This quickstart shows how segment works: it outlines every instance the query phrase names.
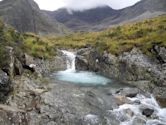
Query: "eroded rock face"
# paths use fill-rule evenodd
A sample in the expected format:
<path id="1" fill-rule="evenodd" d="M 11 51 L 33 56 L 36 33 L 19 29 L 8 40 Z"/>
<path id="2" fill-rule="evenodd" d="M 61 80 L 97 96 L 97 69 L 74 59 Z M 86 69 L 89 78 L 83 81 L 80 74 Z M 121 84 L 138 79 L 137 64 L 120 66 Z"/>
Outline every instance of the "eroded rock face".
<path id="1" fill-rule="evenodd" d="M 7 46 L 5 49 L 4 58 L 7 59 L 2 61 L 4 61 L 3 65 L 4 64 L 2 67 L 3 70 L 7 73 L 8 73 L 8 74 L 12 79 L 14 76 L 14 63 L 15 59 L 14 54 L 14 49 L 11 47 Z"/>
<path id="2" fill-rule="evenodd" d="M 1 70 L 0 71 L 0 102 L 5 100 L 7 95 L 8 95 L 8 94 L 10 90 L 10 83 L 9 78 L 6 73 Z"/>
<path id="3" fill-rule="evenodd" d="M 66 68 L 66 65 L 64 59 L 61 57 L 57 56 L 51 59 L 46 60 L 32 57 L 32 56 L 25 54 L 23 58 L 23 64 L 24 68 L 33 71 L 31 72 L 35 72 L 41 75 L 47 74 L 53 71 L 62 70 Z"/>
<path id="4" fill-rule="evenodd" d="M 13 79 L 15 75 L 21 75 L 23 73 L 23 69 L 21 61 L 17 58 L 13 47 L 7 46 L 5 47 L 5 51 L 3 55 L 4 56 L 3 59 L 4 59 L 0 68 L 4 71 L 9 75 L 10 79 Z"/>
<path id="5" fill-rule="evenodd" d="M 125 52 L 118 56 L 115 56 L 106 52 L 100 53 L 96 49 L 92 48 L 87 48 L 85 49 L 78 50 L 76 61 L 76 68 L 79 70 L 88 70 L 97 71 L 109 77 L 118 79 L 126 82 L 138 87 L 139 88 L 143 90 L 147 90 L 147 89 L 152 92 L 152 91 L 157 95 L 162 95 L 166 96 L 166 92 L 164 92 L 160 93 L 160 88 L 158 87 L 164 87 L 166 82 L 166 68 L 164 68 L 165 64 L 164 60 L 160 65 L 158 62 L 158 58 L 154 59 L 152 59 L 149 57 L 143 54 L 139 49 L 135 48 L 128 52 Z M 156 54 L 163 60 L 165 59 L 166 54 L 165 52 L 165 48 L 163 47 L 159 47 L 157 48 L 156 49 Z"/>
<path id="6" fill-rule="evenodd" d="M 166 48 L 164 47 L 154 46 L 153 49 L 154 53 L 155 52 L 157 57 L 161 63 L 166 63 Z"/>

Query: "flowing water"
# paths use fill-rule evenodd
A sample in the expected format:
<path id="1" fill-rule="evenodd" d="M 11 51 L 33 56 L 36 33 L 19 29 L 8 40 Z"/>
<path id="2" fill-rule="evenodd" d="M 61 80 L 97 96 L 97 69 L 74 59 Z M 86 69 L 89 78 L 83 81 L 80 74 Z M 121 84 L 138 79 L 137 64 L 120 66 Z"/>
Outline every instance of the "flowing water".
<path id="1" fill-rule="evenodd" d="M 75 83 L 87 85 L 91 84 L 92 85 L 105 85 L 111 82 L 111 80 L 105 77 L 100 75 L 93 72 L 83 71 L 76 71 L 75 66 L 75 59 L 76 55 L 72 52 L 67 52 L 69 51 L 62 50 L 62 53 L 65 55 L 67 63 L 67 69 L 64 71 L 60 71 L 56 73 L 55 74 L 55 75 L 58 80 L 65 81 Z"/>
<path id="2" fill-rule="evenodd" d="M 127 98 L 131 101 L 130 104 L 124 104 L 118 107 L 120 108 L 112 110 L 110 112 L 115 114 L 118 120 L 122 122 L 121 123 L 120 125 L 166 125 L 166 108 L 161 108 L 153 96 L 151 94 L 151 97 L 146 97 L 142 95 L 138 94 L 136 97 L 132 98 Z M 148 118 L 143 115 L 142 112 L 143 109 L 145 109 L 148 108 L 154 110 L 153 114 Z M 137 103 L 134 102 L 139 102 L 139 104 Z"/>
<path id="3" fill-rule="evenodd" d="M 149 97 L 145 97 L 144 95 L 139 94 L 135 97 L 133 98 L 129 98 L 127 99 L 131 102 L 129 103 L 124 104 L 120 106 L 119 107 L 119 108 L 108 111 L 109 112 L 115 114 L 116 118 L 120 121 L 120 125 L 166 125 L 166 108 L 161 108 L 153 96 Z M 112 82 L 113 81 L 103 76 L 97 74 L 93 72 L 81 71 L 76 71 L 75 66 L 75 59 L 76 55 L 74 53 L 63 50 L 62 53 L 65 55 L 67 63 L 67 69 L 64 71 L 60 71 L 54 74 L 54 75 L 58 80 L 65 81 L 73 83 L 82 84 L 87 85 L 85 84 L 98 85 L 105 85 Z M 142 114 L 142 110 L 146 108 L 149 108 L 153 110 L 154 110 L 153 114 L 152 116 L 148 118 L 146 117 Z"/>

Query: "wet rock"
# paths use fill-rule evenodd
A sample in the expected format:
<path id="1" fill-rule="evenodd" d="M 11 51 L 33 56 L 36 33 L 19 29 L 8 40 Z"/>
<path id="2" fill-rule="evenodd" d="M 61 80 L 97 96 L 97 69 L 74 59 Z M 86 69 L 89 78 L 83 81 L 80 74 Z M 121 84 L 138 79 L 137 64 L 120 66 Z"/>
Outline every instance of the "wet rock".
<path id="1" fill-rule="evenodd" d="M 166 107 L 166 90 L 165 92 L 166 88 L 164 87 L 154 87 L 153 91 L 152 91 L 155 96 L 157 99 L 157 100 L 162 107 Z"/>
<path id="2" fill-rule="evenodd" d="M 139 89 L 135 88 L 131 88 L 127 87 L 129 88 L 124 88 L 120 90 L 117 91 L 116 93 L 117 93 L 124 96 L 128 97 L 132 97 L 130 98 L 134 97 L 140 92 Z"/>
<path id="3" fill-rule="evenodd" d="M 85 60 L 85 58 L 81 56 L 77 56 L 76 59 L 76 65 L 77 63 L 76 68 L 78 70 L 83 70 L 81 71 L 89 70 L 88 66 L 88 62 L 86 58 Z"/>
<path id="4" fill-rule="evenodd" d="M 160 106 L 162 107 L 166 107 L 166 96 L 162 97 L 163 96 L 157 96 L 156 99 Z"/>
<path id="5" fill-rule="evenodd" d="M 134 112 L 130 109 L 126 109 L 125 108 L 124 113 L 128 118 L 132 118 L 134 116 Z"/>
<path id="6" fill-rule="evenodd" d="M 136 116 L 133 120 L 131 125 L 146 125 L 146 120 L 140 117 L 138 117 Z"/>
<path id="7" fill-rule="evenodd" d="M 107 125 L 120 125 L 120 121 L 117 117 L 116 114 L 115 114 L 111 111 L 107 111 L 105 117 Z"/>
<path id="8" fill-rule="evenodd" d="M 104 101 L 94 93 L 90 91 L 89 90 L 86 94 L 85 98 L 85 102 L 92 108 L 97 112 L 99 112 L 104 109 L 105 109 L 104 106 L 105 108 Z"/>
<path id="9" fill-rule="evenodd" d="M 115 97 L 115 101 L 117 105 L 122 105 L 129 102 L 129 100 L 124 96 L 115 96 L 114 99 Z"/>
<path id="10" fill-rule="evenodd" d="M 83 119 L 83 121 L 84 121 L 86 125 L 99 125 L 100 124 L 100 120 L 98 116 L 97 115 L 90 114 L 86 115 Z"/>
<path id="11" fill-rule="evenodd" d="M 96 48 L 92 48 L 86 49 L 88 48 L 84 49 L 79 50 L 81 51 L 78 50 L 76 62 L 76 65 L 77 69 L 81 69 L 96 71 L 101 73 L 105 75 L 106 76 L 124 81 L 128 83 L 141 89 L 142 90 L 151 92 L 154 90 L 150 89 L 158 86 L 162 87 L 165 86 L 166 80 L 165 81 L 166 71 L 163 67 L 164 63 L 162 65 L 158 63 L 157 59 L 153 59 L 147 56 L 141 52 L 138 48 L 134 48 L 130 51 L 126 52 L 123 53 L 118 56 L 113 55 L 105 51 L 101 53 Z M 159 47 L 158 47 L 156 51 L 158 55 L 160 55 L 163 61 L 165 58 L 165 48 Z M 131 97 L 135 96 L 135 93 L 131 94 L 127 96 Z"/>
<path id="12" fill-rule="evenodd" d="M 152 109 L 146 108 L 148 109 L 144 109 L 142 113 L 144 115 L 147 117 L 149 117 L 153 114 L 154 110 Z"/>

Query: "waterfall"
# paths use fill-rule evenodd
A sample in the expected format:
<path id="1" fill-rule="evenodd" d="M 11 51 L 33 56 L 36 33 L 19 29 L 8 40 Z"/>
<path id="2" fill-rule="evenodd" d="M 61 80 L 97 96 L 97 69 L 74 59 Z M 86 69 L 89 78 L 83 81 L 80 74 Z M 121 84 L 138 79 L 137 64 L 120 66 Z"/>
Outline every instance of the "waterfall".
<path id="1" fill-rule="evenodd" d="M 75 60 L 76 56 L 73 52 L 65 51 L 67 50 L 62 50 L 62 53 L 65 55 L 66 59 L 67 67 L 66 71 L 69 72 L 75 72 L 76 71 L 75 68 Z"/>
<path id="2" fill-rule="evenodd" d="M 65 56 L 67 67 L 67 69 L 63 71 L 59 71 L 55 73 L 56 78 L 59 80 L 68 82 L 73 83 L 87 85 L 105 85 L 112 82 L 111 81 L 110 79 L 100 75 L 93 72 L 87 71 L 77 71 L 76 73 L 75 62 L 76 54 L 73 52 L 68 51 L 64 50 L 61 50 L 62 54 Z"/>

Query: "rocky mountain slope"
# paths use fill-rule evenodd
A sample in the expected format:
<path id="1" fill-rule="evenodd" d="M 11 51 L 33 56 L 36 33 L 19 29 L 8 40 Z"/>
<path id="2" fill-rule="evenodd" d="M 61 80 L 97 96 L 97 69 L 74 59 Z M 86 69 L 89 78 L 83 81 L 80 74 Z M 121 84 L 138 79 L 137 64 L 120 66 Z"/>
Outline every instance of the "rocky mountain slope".
<path id="1" fill-rule="evenodd" d="M 0 17 L 2 17 L 5 22 L 11 25 L 19 31 L 22 32 L 26 32 L 45 33 L 63 33 L 67 32 L 67 28 L 62 24 L 61 24 L 55 20 L 54 21 L 51 19 L 39 9 L 38 5 L 32 0 L 2 0 L 4 1 L 0 2 Z"/>
<path id="2" fill-rule="evenodd" d="M 74 30 L 79 30 L 83 31 L 92 30 L 98 30 L 103 28 L 107 28 L 107 27 L 112 25 L 130 21 L 148 18 L 163 14 L 164 13 L 166 13 L 166 8 L 165 10 L 166 5 L 166 1 L 164 0 L 143 0 L 132 6 L 124 9 L 118 10 L 114 10 L 111 8 L 107 6 L 95 8 L 93 9 L 82 11 L 76 11 L 68 12 L 68 10 L 66 9 L 60 9 L 56 11 L 52 12 L 47 11 L 47 15 L 48 14 L 54 19 L 55 19 L 64 24 L 68 27 Z"/>

